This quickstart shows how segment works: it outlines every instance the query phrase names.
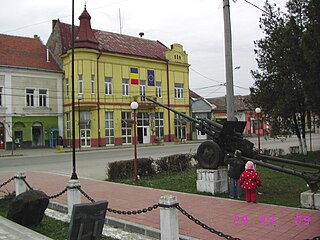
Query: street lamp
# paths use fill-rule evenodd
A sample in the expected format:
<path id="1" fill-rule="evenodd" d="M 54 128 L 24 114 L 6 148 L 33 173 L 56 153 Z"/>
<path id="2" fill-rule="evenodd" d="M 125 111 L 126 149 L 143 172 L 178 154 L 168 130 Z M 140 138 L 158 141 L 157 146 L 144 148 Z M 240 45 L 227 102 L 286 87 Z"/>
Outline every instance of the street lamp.
<path id="1" fill-rule="evenodd" d="M 79 139 L 79 150 L 81 150 L 81 133 L 80 118 L 81 117 L 80 110 L 80 102 L 83 98 L 83 94 L 78 94 L 78 123 Z"/>
<path id="2" fill-rule="evenodd" d="M 137 141 L 136 124 L 137 126 L 136 117 L 136 111 L 138 108 L 139 104 L 137 102 L 133 101 L 130 105 L 131 108 L 134 112 L 134 137 L 133 141 L 134 145 L 134 178 L 136 181 L 138 180 L 137 175 L 137 147 L 136 149 L 137 145 Z"/>
<path id="3" fill-rule="evenodd" d="M 260 156 L 260 129 L 259 118 L 260 118 L 259 114 L 261 113 L 261 110 L 258 106 L 255 110 L 257 116 L 258 130 L 258 153 Z"/>

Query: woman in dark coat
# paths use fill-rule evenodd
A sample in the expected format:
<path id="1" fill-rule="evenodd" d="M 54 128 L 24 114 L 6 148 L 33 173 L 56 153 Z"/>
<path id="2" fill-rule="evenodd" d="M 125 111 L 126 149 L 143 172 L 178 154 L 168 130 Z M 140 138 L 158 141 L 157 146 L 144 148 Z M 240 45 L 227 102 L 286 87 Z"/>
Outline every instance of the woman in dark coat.
<path id="1" fill-rule="evenodd" d="M 230 198 L 236 198 L 240 199 L 241 193 L 241 189 L 239 185 L 238 186 L 238 181 L 242 172 L 245 170 L 245 165 L 243 161 L 240 157 L 241 157 L 241 152 L 240 150 L 236 150 L 234 154 L 234 157 L 229 158 L 231 157 L 226 156 L 225 161 L 225 163 L 229 164 L 228 177 L 229 175 L 230 181 Z"/>

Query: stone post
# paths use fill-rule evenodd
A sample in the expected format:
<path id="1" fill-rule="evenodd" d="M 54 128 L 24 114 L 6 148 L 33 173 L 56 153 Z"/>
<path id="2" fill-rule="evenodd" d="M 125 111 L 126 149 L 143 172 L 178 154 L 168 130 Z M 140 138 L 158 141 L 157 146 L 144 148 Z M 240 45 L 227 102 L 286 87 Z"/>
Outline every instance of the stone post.
<path id="1" fill-rule="evenodd" d="M 161 240 L 178 240 L 179 238 L 179 233 L 178 214 L 178 210 L 176 207 L 178 203 L 177 197 L 169 195 L 165 195 L 167 196 L 161 196 L 160 199 L 159 203 L 160 211 L 160 224 L 161 236 Z"/>
<path id="2" fill-rule="evenodd" d="M 68 215 L 71 216 L 73 207 L 73 205 L 81 203 L 81 199 L 80 192 L 78 188 L 82 187 L 81 186 L 79 180 L 69 180 L 68 184 L 67 185 L 67 194 L 68 200 L 67 198 L 68 206 Z"/>
<path id="3" fill-rule="evenodd" d="M 18 172 L 16 175 L 15 184 L 16 192 L 16 196 L 17 196 L 22 193 L 26 191 L 26 185 L 23 179 L 25 179 L 26 178 L 25 173 L 21 172 Z"/>

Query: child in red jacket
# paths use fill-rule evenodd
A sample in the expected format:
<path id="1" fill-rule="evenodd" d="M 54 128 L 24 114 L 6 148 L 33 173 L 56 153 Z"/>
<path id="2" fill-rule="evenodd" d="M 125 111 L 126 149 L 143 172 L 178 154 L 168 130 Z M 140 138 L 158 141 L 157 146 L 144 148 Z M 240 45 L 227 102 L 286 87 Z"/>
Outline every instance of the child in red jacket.
<path id="1" fill-rule="evenodd" d="M 262 186 L 260 178 L 258 174 L 254 169 L 254 165 L 252 161 L 248 161 L 245 166 L 245 170 L 246 169 L 240 176 L 239 182 L 238 182 L 241 187 L 242 185 L 246 192 L 246 201 L 256 203 L 256 188 Z"/>

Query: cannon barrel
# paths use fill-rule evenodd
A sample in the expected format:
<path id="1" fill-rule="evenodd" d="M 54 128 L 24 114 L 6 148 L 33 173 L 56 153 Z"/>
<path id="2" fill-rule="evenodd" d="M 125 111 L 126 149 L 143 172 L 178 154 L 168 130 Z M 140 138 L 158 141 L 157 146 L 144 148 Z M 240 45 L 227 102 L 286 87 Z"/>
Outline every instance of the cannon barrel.
<path id="1" fill-rule="evenodd" d="M 317 172 L 311 173 L 310 172 L 306 173 L 295 169 L 290 169 L 282 167 L 268 163 L 264 162 L 261 160 L 254 159 L 245 157 L 240 157 L 244 160 L 247 161 L 251 161 L 255 163 L 256 165 L 264 167 L 281 172 L 285 173 L 302 178 L 303 179 L 306 181 L 311 191 L 316 192 L 319 188 L 319 186 L 317 185 L 320 181 L 320 176 Z"/>
<path id="2" fill-rule="evenodd" d="M 315 164 L 303 162 L 301 162 L 289 159 L 281 158 L 272 156 L 264 155 L 260 154 L 260 158 L 274 161 L 279 162 L 291 164 L 300 166 L 312 168 L 316 169 L 320 169 L 320 165 L 319 164 Z"/>

